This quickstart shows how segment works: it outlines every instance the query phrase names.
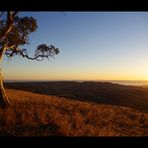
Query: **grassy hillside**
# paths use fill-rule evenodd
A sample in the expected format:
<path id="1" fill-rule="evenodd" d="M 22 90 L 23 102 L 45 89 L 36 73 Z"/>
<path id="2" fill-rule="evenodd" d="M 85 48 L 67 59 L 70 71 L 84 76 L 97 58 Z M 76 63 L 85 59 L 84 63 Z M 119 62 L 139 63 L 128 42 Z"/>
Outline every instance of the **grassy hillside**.
<path id="1" fill-rule="evenodd" d="M 95 102 L 99 103 L 123 106 L 127 107 L 131 107 L 135 109 L 137 109 L 141 111 L 148 112 L 148 88 L 133 86 L 127 86 L 105 82 L 77 82 L 71 81 L 73 82 L 29 82 L 11 83 L 7 83 L 6 86 L 7 88 L 23 90 L 29 91 L 31 92 L 45 94 L 50 95 L 54 95 L 67 98 L 81 100 L 89 102 Z"/>
<path id="2" fill-rule="evenodd" d="M 2 136 L 6 135 L 15 136 L 148 136 L 148 113 L 143 113 L 133 109 L 125 107 L 108 105 L 98 105 L 94 103 L 88 103 L 64 98 L 60 98 L 56 96 L 49 96 L 41 94 L 37 94 L 29 92 L 24 91 L 7 89 L 7 92 L 12 104 L 9 108 L 5 109 L 0 109 L 0 135 Z"/>

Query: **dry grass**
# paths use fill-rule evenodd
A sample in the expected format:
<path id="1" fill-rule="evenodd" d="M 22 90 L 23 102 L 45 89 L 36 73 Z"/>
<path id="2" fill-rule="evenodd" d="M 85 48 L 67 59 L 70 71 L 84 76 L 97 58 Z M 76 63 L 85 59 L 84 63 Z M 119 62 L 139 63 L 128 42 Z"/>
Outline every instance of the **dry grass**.
<path id="1" fill-rule="evenodd" d="M 82 102 L 74 100 L 69 100 L 69 99 L 32 93 L 23 91 L 7 89 L 6 90 L 12 104 L 9 108 L 5 109 L 0 109 L 0 135 L 3 136 L 64 136 L 148 136 L 148 113 L 143 113 L 133 109 L 125 107 L 106 105 L 99 105 L 91 103 Z"/>

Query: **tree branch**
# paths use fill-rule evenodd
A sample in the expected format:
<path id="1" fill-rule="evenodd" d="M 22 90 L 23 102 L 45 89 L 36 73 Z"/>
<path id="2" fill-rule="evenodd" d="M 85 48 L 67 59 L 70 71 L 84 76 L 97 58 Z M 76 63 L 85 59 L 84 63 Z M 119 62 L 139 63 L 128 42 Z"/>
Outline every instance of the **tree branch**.
<path id="1" fill-rule="evenodd" d="M 12 15 L 12 18 L 14 18 L 18 12 L 19 11 L 15 11 Z"/>
<path id="2" fill-rule="evenodd" d="M 57 49 L 56 50 L 55 53 L 52 52 L 52 55 L 49 51 L 49 53 L 45 55 L 43 52 L 37 53 L 39 54 L 35 54 L 35 57 L 29 57 L 27 53 L 26 49 L 20 49 L 15 47 L 17 46 L 12 45 L 11 47 L 13 48 L 10 48 L 14 50 L 9 50 L 12 52 L 5 52 L 6 56 L 11 58 L 14 54 L 19 54 L 23 57 L 28 59 L 31 60 L 43 61 L 45 57 L 46 58 L 49 60 L 49 57 L 54 57 L 54 54 L 57 54 L 59 53 L 56 53 Z M 40 58 L 42 59 L 39 59 Z"/>
<path id="3" fill-rule="evenodd" d="M 22 51 L 18 50 L 18 53 L 22 54 L 20 55 L 28 59 L 33 60 L 42 61 L 44 57 L 48 59 L 48 55 L 38 55 L 34 57 L 29 57 L 26 53 L 25 55 Z M 42 60 L 37 59 L 40 58 L 41 56 Z"/>
<path id="4" fill-rule="evenodd" d="M 32 60 L 43 61 L 45 57 L 46 58 L 49 60 L 49 57 L 53 57 L 54 59 L 54 55 L 58 54 L 59 53 L 59 49 L 54 47 L 53 45 L 48 46 L 44 44 L 40 44 L 42 45 L 39 45 L 35 51 L 35 53 L 34 57 L 29 57 L 27 53 L 27 50 L 25 49 L 20 49 L 14 45 L 9 46 L 7 45 L 6 45 L 5 49 L 6 47 L 5 52 L 6 50 L 5 55 L 10 58 L 14 55 L 18 54 L 25 58 L 30 59 L 28 60 Z M 4 52 L 4 49 L 3 50 Z"/>
<path id="5" fill-rule="evenodd" d="M 7 13 L 7 17 L 6 26 L 4 30 L 0 33 L 0 40 L 5 37 L 7 36 L 7 34 L 11 31 L 14 18 L 17 13 L 18 12 L 14 12 L 13 15 L 9 10 Z"/>

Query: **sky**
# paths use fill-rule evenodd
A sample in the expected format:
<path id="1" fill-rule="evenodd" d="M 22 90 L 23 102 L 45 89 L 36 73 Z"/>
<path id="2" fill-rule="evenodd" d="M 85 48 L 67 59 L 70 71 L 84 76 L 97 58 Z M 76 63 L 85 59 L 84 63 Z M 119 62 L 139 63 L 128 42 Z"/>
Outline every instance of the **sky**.
<path id="1" fill-rule="evenodd" d="M 44 11 L 42 12 L 39 11 L 35 12 L 20 12 L 19 16 L 33 16 L 37 21 L 38 25 L 38 29 L 30 35 L 30 45 L 25 46 L 28 50 L 30 56 L 33 56 L 35 48 L 40 44 L 45 43 L 51 46 L 51 44 L 60 49 L 60 53 L 53 58 L 39 62 L 40 61 L 31 61 L 18 56 L 13 57 L 10 61 L 6 56 L 3 57 L 2 66 L 3 76 L 5 80 L 96 80 L 148 80 L 148 12 L 48 12 Z"/>

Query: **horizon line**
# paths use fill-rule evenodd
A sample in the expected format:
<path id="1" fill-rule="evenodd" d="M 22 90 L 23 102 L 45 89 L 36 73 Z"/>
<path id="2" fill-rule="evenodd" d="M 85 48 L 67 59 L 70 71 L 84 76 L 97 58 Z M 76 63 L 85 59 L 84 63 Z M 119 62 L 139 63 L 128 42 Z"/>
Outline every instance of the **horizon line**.
<path id="1" fill-rule="evenodd" d="M 143 81 L 147 82 L 146 81 L 148 82 L 148 80 L 119 80 L 121 79 L 115 80 L 100 80 L 102 79 L 98 80 L 63 80 L 65 79 L 61 80 L 63 79 L 59 80 L 32 80 L 28 79 L 30 80 L 24 79 L 3 79 L 4 83 L 6 81 L 30 81 L 28 82 L 33 81 L 94 81 L 92 82 L 99 81 L 106 81 L 104 82 L 109 81 L 136 81 L 134 82 L 138 81 L 136 82 L 141 81 L 145 82 Z"/>

